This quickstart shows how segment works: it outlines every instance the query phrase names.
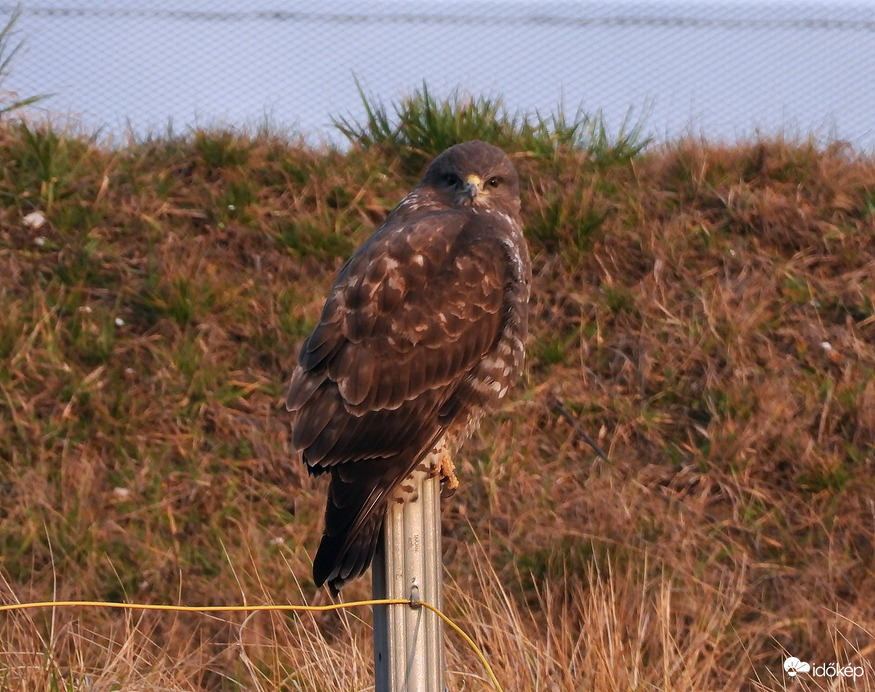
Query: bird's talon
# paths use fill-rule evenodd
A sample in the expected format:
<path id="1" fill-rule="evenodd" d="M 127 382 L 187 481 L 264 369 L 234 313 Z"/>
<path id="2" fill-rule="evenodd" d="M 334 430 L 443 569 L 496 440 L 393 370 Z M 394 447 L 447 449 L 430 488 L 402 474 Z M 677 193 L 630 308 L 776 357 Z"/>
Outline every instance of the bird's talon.
<path id="1" fill-rule="evenodd" d="M 440 458 L 440 471 L 442 479 L 442 496 L 447 497 L 451 496 L 459 486 L 459 481 L 455 473 L 455 465 L 449 453 L 446 450 L 442 450 Z"/>

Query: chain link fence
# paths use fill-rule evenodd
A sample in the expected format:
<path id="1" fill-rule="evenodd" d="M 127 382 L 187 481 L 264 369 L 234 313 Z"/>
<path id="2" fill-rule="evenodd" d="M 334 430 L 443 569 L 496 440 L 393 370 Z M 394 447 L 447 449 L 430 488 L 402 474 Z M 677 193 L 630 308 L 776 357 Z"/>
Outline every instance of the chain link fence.
<path id="1" fill-rule="evenodd" d="M 426 85 L 437 97 L 456 93 L 500 97 L 511 112 L 549 114 L 562 106 L 567 114 L 600 111 L 615 132 L 626 122 L 644 122 L 644 131 L 659 141 L 689 134 L 730 141 L 759 133 L 847 140 L 860 150 L 872 150 L 875 93 L 875 4 L 723 3 L 657 3 L 431 2 L 212 2 L 196 0 L 109 1 L 47 0 L 0 6 L 0 22 L 20 10 L 15 38 L 24 42 L 2 87 L 19 95 L 52 94 L 40 106 L 52 117 L 72 120 L 108 134 L 163 132 L 170 123 L 177 132 L 193 126 L 276 127 L 302 132 L 312 139 L 340 140 L 331 117 L 363 117 L 357 82 L 370 97 L 388 104 Z"/>

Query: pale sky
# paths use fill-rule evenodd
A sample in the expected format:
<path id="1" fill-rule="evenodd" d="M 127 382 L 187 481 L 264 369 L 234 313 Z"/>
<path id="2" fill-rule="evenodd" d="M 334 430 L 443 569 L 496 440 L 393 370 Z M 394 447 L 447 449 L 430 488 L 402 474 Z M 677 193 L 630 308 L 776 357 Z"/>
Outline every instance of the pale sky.
<path id="1" fill-rule="evenodd" d="M 355 86 L 356 76 L 368 92 L 388 104 L 426 83 L 440 97 L 453 91 L 502 97 L 511 111 L 548 113 L 562 102 L 567 112 L 601 110 L 615 131 L 627 117 L 644 119 L 646 131 L 663 140 L 698 132 L 712 139 L 733 140 L 760 132 L 839 137 L 870 150 L 875 142 L 871 115 L 875 110 L 875 3 L 715 2 L 580 3 L 506 2 L 335 2 L 315 5 L 311 2 L 172 0 L 93 2 L 89 0 L 23 0 L 17 35 L 26 41 L 3 87 L 25 96 L 35 93 L 56 94 L 43 104 L 52 114 L 68 116 L 109 133 L 123 131 L 129 123 L 136 132 L 162 131 L 171 119 L 177 131 L 194 124 L 259 125 L 267 115 L 274 124 L 301 129 L 314 138 L 338 136 L 330 124 L 332 115 L 364 115 Z M 13 6 L 0 4 L 0 14 L 8 14 Z"/>

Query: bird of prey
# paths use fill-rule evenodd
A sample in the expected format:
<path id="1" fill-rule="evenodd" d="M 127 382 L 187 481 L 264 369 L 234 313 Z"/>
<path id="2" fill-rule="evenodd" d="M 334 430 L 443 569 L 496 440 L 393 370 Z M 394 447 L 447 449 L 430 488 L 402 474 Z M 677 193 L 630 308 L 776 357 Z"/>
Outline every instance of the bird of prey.
<path id="1" fill-rule="evenodd" d="M 421 467 L 426 456 L 438 447 L 452 450 L 473 431 L 483 412 L 500 402 L 523 369 L 531 275 L 530 257 L 521 226 L 518 175 L 503 151 L 482 141 L 470 141 L 448 148 L 431 163 L 421 181 L 342 267 L 330 291 L 317 326 L 302 345 L 287 395 L 287 408 L 292 414 L 292 442 L 312 475 L 330 474 L 324 531 L 314 562 L 313 575 L 317 587 L 327 582 L 335 596 L 345 583 L 363 573 L 372 561 L 389 502 L 399 485 Z M 458 485 L 446 452 L 441 470 L 450 489 Z"/>

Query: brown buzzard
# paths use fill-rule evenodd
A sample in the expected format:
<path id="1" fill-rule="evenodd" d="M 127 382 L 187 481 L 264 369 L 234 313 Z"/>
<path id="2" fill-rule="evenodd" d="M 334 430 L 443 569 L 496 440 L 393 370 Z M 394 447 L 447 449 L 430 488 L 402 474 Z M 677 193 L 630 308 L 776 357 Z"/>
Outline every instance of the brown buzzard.
<path id="1" fill-rule="evenodd" d="M 523 368 L 531 265 L 521 226 L 518 174 L 502 150 L 478 140 L 450 147 L 432 162 L 421 181 L 342 267 L 324 306 L 318 325 L 302 345 L 287 397 L 287 408 L 293 413 L 293 446 L 301 452 L 310 474 L 330 473 L 324 532 L 312 569 L 317 586 L 327 582 L 334 593 L 370 566 L 392 492 L 437 445 L 452 447 L 472 431 L 482 411 L 502 399 Z M 452 488 L 457 484 L 451 466 L 446 470 Z"/>

